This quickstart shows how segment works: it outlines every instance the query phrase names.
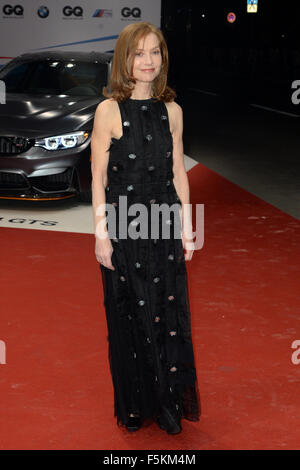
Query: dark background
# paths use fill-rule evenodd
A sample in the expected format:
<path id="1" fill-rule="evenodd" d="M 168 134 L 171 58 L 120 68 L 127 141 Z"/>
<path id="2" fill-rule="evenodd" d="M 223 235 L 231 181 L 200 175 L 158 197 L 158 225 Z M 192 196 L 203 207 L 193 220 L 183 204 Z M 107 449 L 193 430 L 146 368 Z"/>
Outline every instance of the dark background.
<path id="1" fill-rule="evenodd" d="M 169 83 L 177 93 L 177 103 L 183 107 L 184 129 L 183 138 L 185 154 L 234 183 L 300 220 L 300 105 L 292 103 L 292 94 L 296 92 L 292 87 L 292 82 L 300 79 L 300 2 L 284 1 L 258 0 L 258 13 L 247 13 L 247 0 L 217 1 L 209 0 L 162 0 L 161 28 L 167 41 L 170 58 Z M 230 24 L 226 18 L 229 12 L 236 13 L 236 21 Z"/>
<path id="2" fill-rule="evenodd" d="M 180 92 L 182 88 L 202 85 L 243 100 L 262 98 L 267 105 L 272 103 L 295 109 L 295 105 L 291 105 L 291 82 L 296 79 L 300 79 L 300 9 L 299 2 L 286 1 L 258 0 L 258 13 L 246 13 L 246 0 L 217 1 L 209 0 L 162 0 L 162 29 L 167 40 L 170 56 L 170 84 Z M 232 23 L 227 22 L 227 15 L 230 11 L 236 13 L 236 21 Z"/>

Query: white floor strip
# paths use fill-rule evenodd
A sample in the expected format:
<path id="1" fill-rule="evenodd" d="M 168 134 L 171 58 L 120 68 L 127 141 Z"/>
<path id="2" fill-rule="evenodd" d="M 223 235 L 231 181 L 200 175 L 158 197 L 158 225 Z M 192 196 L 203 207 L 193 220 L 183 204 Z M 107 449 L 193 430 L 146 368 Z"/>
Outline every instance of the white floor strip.
<path id="1" fill-rule="evenodd" d="M 81 233 L 94 233 L 93 213 L 92 204 L 78 202 L 75 197 L 61 201 L 53 201 L 49 204 L 41 201 L 30 201 L 0 200 L 0 227 L 31 229 Z M 186 171 L 188 171 L 199 163 L 197 161 L 185 155 L 185 165 Z"/>
<path id="2" fill-rule="evenodd" d="M 20 201 L 0 200 L 0 227 L 20 228 L 27 229 L 44 230 L 70 232 L 83 233 L 93 233 L 93 218 L 92 205 L 87 203 L 82 203 L 73 198 L 62 201 L 51 201 L 51 203 L 40 201 Z"/>
<path id="3" fill-rule="evenodd" d="M 281 114 L 287 115 L 293 117 L 299 117 L 299 115 L 292 113 L 288 113 L 290 112 L 283 111 L 268 107 L 252 103 L 252 104 L 249 105 L 251 106 L 263 109 L 269 111 L 270 111 Z"/>
<path id="4" fill-rule="evenodd" d="M 190 157 L 189 158 L 186 154 L 184 157 L 185 168 L 187 172 L 191 169 L 196 165 L 198 164 L 198 161 L 195 160 Z"/>

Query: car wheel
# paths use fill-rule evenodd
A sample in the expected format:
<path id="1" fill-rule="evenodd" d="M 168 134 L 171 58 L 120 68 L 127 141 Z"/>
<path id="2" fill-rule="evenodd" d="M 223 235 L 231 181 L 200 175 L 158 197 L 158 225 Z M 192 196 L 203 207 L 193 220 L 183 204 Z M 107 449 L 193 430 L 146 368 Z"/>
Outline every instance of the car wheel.
<path id="1" fill-rule="evenodd" d="M 92 192 L 90 189 L 89 191 L 81 192 L 79 194 L 79 199 L 83 202 L 92 202 Z"/>

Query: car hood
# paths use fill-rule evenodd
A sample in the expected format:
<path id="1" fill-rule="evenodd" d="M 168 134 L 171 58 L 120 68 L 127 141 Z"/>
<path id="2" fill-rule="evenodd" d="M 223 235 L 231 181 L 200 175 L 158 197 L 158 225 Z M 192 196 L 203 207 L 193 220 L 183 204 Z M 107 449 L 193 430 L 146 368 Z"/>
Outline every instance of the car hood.
<path id="1" fill-rule="evenodd" d="M 16 135 L 31 138 L 52 136 L 79 130 L 91 130 L 92 128 L 94 115 L 97 105 L 105 98 L 101 97 L 95 97 L 44 95 L 34 95 L 8 93 L 6 96 L 6 104 L 0 104 L 0 135 Z"/>

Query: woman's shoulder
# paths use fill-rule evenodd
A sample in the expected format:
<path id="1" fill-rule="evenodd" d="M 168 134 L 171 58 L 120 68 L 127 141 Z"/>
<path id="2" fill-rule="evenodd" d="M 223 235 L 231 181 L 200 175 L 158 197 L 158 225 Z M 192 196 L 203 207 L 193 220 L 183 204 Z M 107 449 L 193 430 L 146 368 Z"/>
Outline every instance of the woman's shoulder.
<path id="1" fill-rule="evenodd" d="M 165 104 L 168 108 L 174 112 L 178 112 L 182 111 L 182 109 L 180 105 L 174 100 L 173 101 L 165 102 Z"/>
<path id="2" fill-rule="evenodd" d="M 117 119 L 117 102 L 111 98 L 103 100 L 97 105 L 94 116 L 94 126 L 98 128 L 104 129 L 111 133 L 112 128 L 114 127 Z"/>
<path id="3" fill-rule="evenodd" d="M 173 101 L 167 102 L 165 102 L 165 104 L 168 110 L 168 112 L 171 118 L 180 118 L 182 115 L 182 108 L 174 99 Z"/>
<path id="4" fill-rule="evenodd" d="M 100 109 L 106 112 L 116 108 L 117 104 L 117 102 L 115 99 L 111 98 L 105 98 L 98 104 L 97 109 L 99 108 Z"/>
<path id="5" fill-rule="evenodd" d="M 97 105 L 95 113 L 95 117 L 101 116 L 104 119 L 110 120 L 114 117 L 117 111 L 118 105 L 117 101 L 111 98 L 108 98 L 103 100 Z"/>

